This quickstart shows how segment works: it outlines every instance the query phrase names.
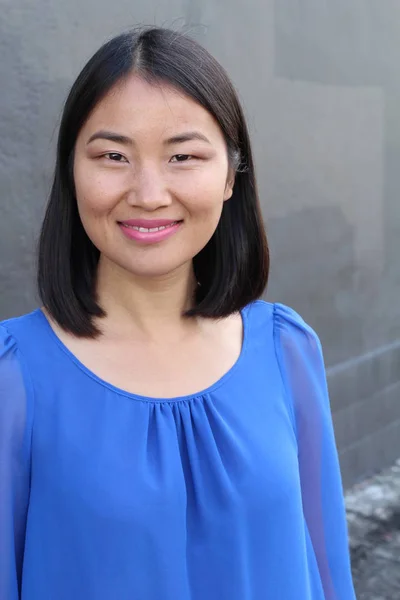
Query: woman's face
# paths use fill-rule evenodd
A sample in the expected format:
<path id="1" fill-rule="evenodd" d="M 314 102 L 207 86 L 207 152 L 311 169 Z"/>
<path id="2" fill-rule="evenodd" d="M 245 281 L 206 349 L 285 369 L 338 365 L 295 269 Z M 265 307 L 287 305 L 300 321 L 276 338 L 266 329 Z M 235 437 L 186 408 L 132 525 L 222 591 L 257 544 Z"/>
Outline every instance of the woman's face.
<path id="1" fill-rule="evenodd" d="M 101 253 L 101 258 L 137 276 L 162 276 L 191 263 L 192 259 L 210 240 L 218 224 L 224 202 L 232 196 L 233 178 L 229 168 L 226 145 L 218 124 L 207 111 L 193 100 L 167 85 L 150 84 L 135 76 L 131 76 L 117 86 L 98 104 L 81 130 L 76 143 L 74 165 L 74 176 L 78 208 L 82 223 L 88 236 Z"/>

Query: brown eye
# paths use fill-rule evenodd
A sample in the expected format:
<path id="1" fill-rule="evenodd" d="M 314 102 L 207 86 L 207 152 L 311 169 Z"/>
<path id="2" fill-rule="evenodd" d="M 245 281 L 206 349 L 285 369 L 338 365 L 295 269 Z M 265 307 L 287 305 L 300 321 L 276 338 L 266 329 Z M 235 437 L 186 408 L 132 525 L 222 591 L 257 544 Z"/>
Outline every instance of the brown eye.
<path id="1" fill-rule="evenodd" d="M 174 156 L 173 156 L 171 160 L 171 162 L 185 162 L 189 160 L 190 158 L 194 158 L 190 155 L 184 154 L 178 154 Z"/>
<path id="2" fill-rule="evenodd" d="M 104 155 L 106 157 L 110 159 L 111 161 L 116 162 L 127 162 L 127 161 L 123 155 L 119 153 L 113 152 L 112 153 L 108 153 Z"/>

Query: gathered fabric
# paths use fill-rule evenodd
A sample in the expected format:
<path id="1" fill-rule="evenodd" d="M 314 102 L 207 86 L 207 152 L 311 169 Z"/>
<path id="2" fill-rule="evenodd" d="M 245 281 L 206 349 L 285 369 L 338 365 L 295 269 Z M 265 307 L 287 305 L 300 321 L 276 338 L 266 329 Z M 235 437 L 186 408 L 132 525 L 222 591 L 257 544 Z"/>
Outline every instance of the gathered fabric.
<path id="1" fill-rule="evenodd" d="M 282 305 L 256 301 L 242 311 L 244 334 L 242 352 L 236 364 L 215 384 L 197 394 L 175 398 L 147 398 L 118 389 L 89 371 L 58 339 L 41 310 L 0 324 L 0 599 L 13 600 L 271 600 L 354 600 L 340 471 L 331 418 L 321 346 L 315 333 L 294 311 Z"/>

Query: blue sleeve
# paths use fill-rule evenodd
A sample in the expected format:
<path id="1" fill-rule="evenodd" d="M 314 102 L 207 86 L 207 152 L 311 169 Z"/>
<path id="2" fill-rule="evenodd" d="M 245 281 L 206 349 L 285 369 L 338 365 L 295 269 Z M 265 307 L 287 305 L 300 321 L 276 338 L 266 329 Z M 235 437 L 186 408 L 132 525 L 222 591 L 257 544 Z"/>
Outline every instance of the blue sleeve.
<path id="1" fill-rule="evenodd" d="M 32 417 L 31 390 L 26 384 L 27 378 L 23 363 L 15 341 L 4 326 L 0 324 L 0 598 L 10 600 L 18 600 L 20 595 L 27 509 L 29 500 L 30 476 L 30 444 Z"/>
<path id="2" fill-rule="evenodd" d="M 275 342 L 278 359 L 287 394 L 287 399 L 291 407 L 298 446 L 298 455 L 304 515 L 317 560 L 326 600 L 355 600 L 350 564 L 347 526 L 341 477 L 330 408 L 323 357 L 320 341 L 315 333 L 294 311 L 280 304 L 275 304 Z"/>

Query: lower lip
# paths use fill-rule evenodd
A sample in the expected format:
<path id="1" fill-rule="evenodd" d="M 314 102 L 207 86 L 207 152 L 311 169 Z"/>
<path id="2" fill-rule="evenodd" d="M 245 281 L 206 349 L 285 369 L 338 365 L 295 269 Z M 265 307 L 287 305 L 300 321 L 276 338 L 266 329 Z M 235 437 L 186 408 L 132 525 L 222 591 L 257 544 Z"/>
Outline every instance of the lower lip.
<path id="1" fill-rule="evenodd" d="M 151 232 L 145 232 L 139 231 L 130 227 L 125 226 L 120 223 L 119 225 L 124 235 L 129 238 L 143 243 L 148 243 L 148 244 L 160 242 L 170 237 L 177 232 L 183 222 L 179 222 L 162 230 Z"/>

